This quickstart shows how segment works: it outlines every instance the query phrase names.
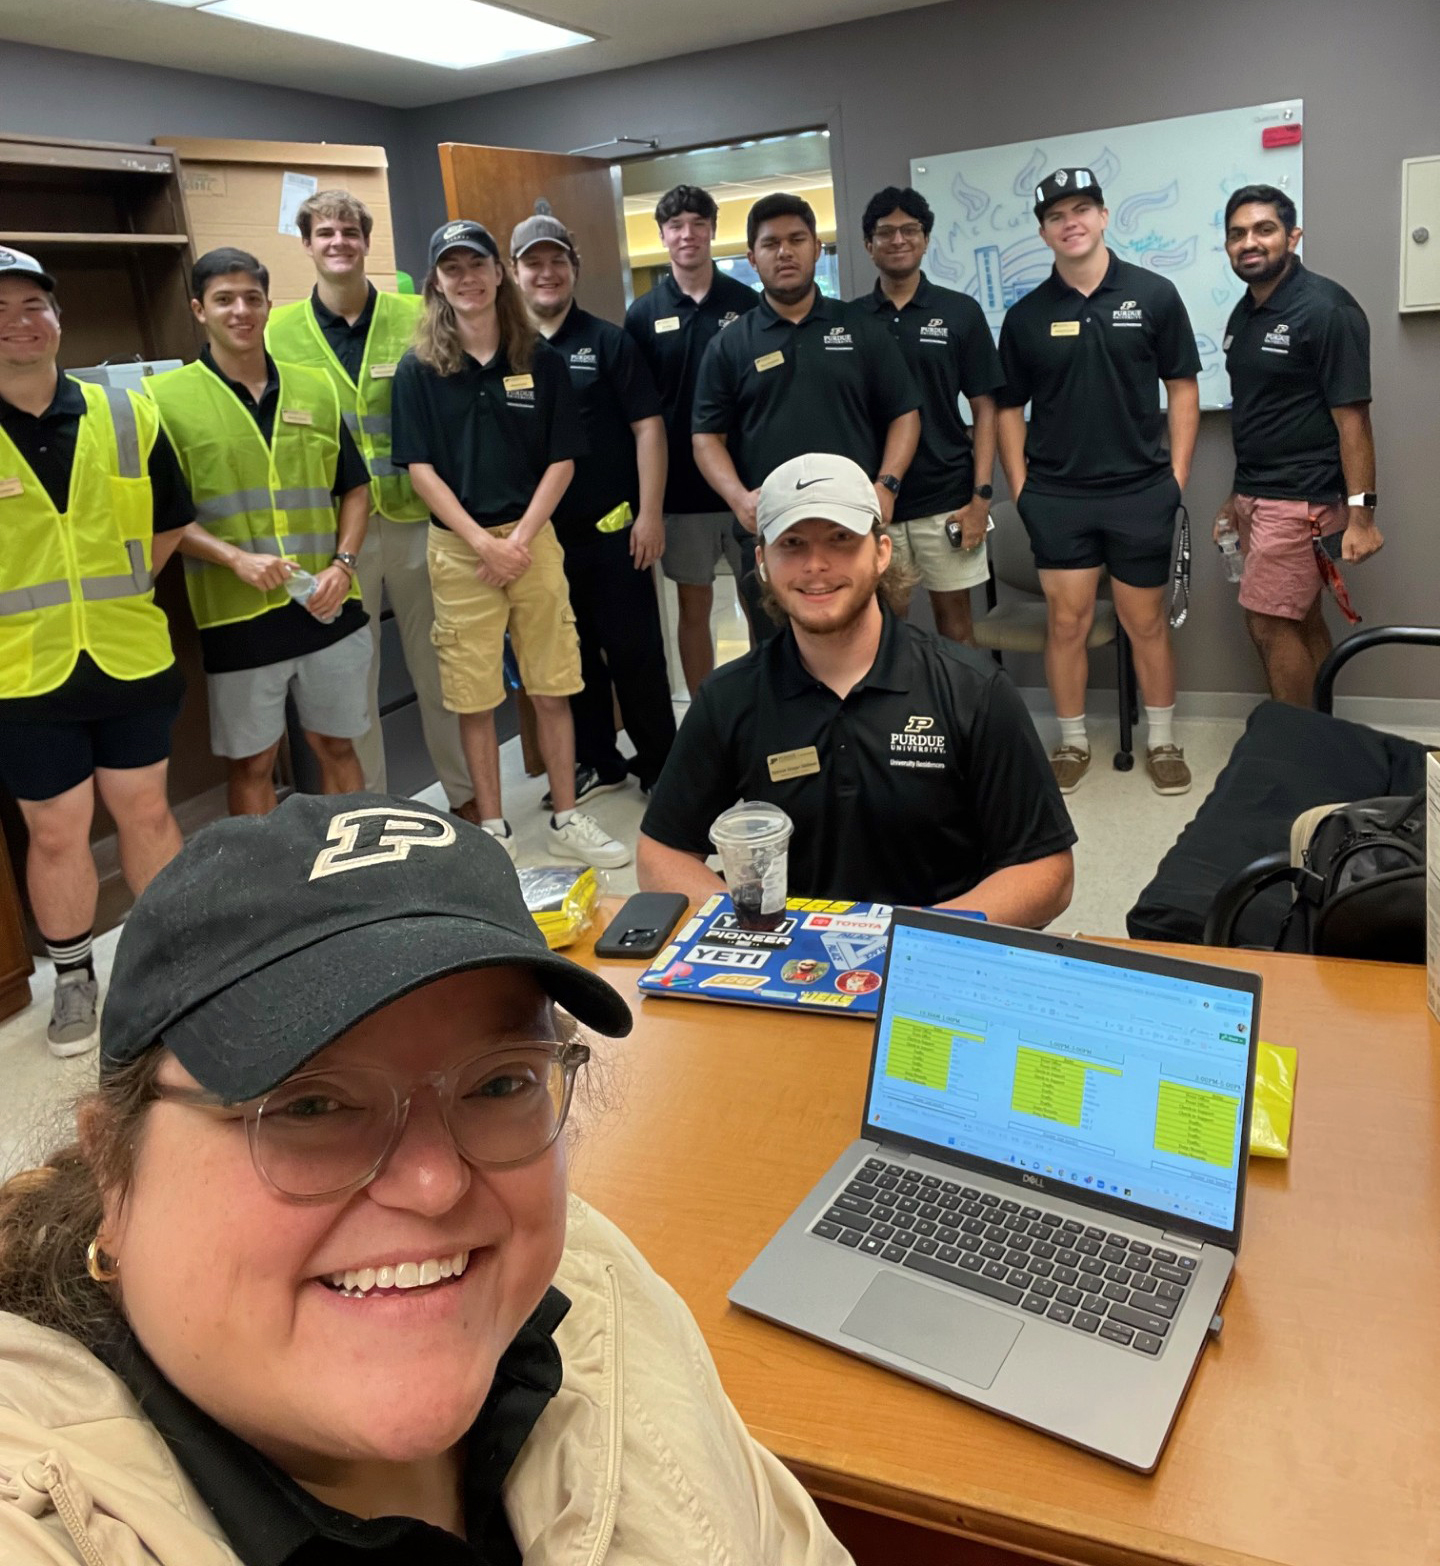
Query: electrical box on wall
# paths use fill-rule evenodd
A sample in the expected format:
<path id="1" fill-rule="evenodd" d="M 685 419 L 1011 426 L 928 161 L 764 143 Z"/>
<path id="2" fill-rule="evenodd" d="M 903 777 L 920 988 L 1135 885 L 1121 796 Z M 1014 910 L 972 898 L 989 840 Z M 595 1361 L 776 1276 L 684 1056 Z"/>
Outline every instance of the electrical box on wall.
<path id="1" fill-rule="evenodd" d="M 1402 164 L 1401 255 L 1399 308 L 1402 313 L 1440 310 L 1440 156 L 1404 160 Z"/>

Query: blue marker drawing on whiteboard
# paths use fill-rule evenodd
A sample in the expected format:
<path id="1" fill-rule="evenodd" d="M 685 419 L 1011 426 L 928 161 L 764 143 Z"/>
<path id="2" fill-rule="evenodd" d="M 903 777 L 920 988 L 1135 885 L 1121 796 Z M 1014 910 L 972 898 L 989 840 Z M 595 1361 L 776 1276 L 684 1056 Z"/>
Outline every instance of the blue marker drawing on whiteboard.
<path id="1" fill-rule="evenodd" d="M 969 184 L 961 173 L 957 172 L 951 183 L 951 194 L 960 206 L 966 218 L 972 222 L 978 219 L 990 205 L 991 199 L 988 193 Z"/>
<path id="2" fill-rule="evenodd" d="M 1017 173 L 1012 183 L 1012 190 L 1015 195 L 1033 199 L 1035 189 L 1045 169 L 1046 159 L 1044 151 L 1036 147 L 1027 161 Z"/>
<path id="3" fill-rule="evenodd" d="M 1142 216 L 1146 213 L 1173 207 L 1179 203 L 1178 181 L 1171 181 L 1169 185 L 1160 190 L 1143 192 L 1125 198 L 1115 211 L 1113 221 L 1115 230 L 1120 234 L 1129 235 L 1135 231 Z"/>

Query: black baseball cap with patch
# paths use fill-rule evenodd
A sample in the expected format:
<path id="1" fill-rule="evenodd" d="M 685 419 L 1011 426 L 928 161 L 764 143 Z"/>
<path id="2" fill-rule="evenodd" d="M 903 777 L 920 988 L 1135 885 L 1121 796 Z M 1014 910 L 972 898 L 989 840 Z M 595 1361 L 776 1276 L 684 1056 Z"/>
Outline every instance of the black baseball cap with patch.
<path id="1" fill-rule="evenodd" d="M 1083 195 L 1091 197 L 1099 207 L 1104 205 L 1103 192 L 1093 172 L 1087 168 L 1061 168 L 1052 172 L 1036 187 L 1034 210 L 1037 220 L 1042 220 L 1049 207 L 1059 200 L 1070 196 Z"/>
<path id="2" fill-rule="evenodd" d="M 55 282 L 52 276 L 45 271 L 34 257 L 5 245 L 0 245 L 0 277 L 7 276 L 26 277 L 35 280 L 49 293 L 55 292 Z"/>
<path id="3" fill-rule="evenodd" d="M 457 248 L 463 248 L 498 260 L 500 255 L 498 245 L 488 230 L 480 223 L 469 220 L 456 220 L 441 226 L 432 235 L 429 246 L 428 266 L 432 272 L 445 252 Z"/>
<path id="4" fill-rule="evenodd" d="M 169 1048 L 202 1087 L 234 1103 L 268 1091 L 356 1024 L 395 1000 L 449 974 L 495 966 L 525 966 L 546 993 L 584 1025 L 617 1038 L 632 1029 L 631 1010 L 609 983 L 548 948 L 525 904 L 516 872 L 503 848 L 485 831 L 418 802 L 374 794 L 318 796 L 296 794 L 267 816 L 225 819 L 198 832 L 137 900 L 120 936 L 101 1026 L 100 1072 L 103 1079 L 158 1044 Z"/>

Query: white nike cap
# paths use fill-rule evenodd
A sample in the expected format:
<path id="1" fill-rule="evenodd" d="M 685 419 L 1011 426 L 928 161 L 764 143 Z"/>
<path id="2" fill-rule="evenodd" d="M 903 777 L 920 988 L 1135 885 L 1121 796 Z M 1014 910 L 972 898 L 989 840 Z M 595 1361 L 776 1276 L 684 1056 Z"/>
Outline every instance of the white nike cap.
<path id="1" fill-rule="evenodd" d="M 792 526 L 807 520 L 831 520 L 858 535 L 868 534 L 881 516 L 876 490 L 862 468 L 849 458 L 829 453 L 810 453 L 789 460 L 772 471 L 761 487 L 757 510 L 757 529 L 760 541 L 769 546 Z"/>

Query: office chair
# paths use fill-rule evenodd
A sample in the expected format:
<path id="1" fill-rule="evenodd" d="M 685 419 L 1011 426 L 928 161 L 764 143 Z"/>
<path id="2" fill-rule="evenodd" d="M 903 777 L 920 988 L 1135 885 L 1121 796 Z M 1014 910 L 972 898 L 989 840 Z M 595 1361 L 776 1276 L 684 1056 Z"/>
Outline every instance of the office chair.
<path id="1" fill-rule="evenodd" d="M 1046 637 L 1047 613 L 1039 576 L 1024 526 L 1012 501 L 991 506 L 994 529 L 989 535 L 991 574 L 986 586 L 987 612 L 974 620 L 974 633 L 977 644 L 992 651 L 1000 663 L 1004 652 L 1043 654 Z M 1120 747 L 1112 759 L 1115 769 L 1124 772 L 1133 768 L 1132 728 L 1139 716 L 1130 644 L 1110 599 L 1102 597 L 1097 601 L 1094 622 L 1085 645 L 1093 650 L 1113 644 L 1116 650 L 1117 699 L 1120 727 Z M 1008 590 L 1004 601 L 999 600 L 997 582 Z"/>

